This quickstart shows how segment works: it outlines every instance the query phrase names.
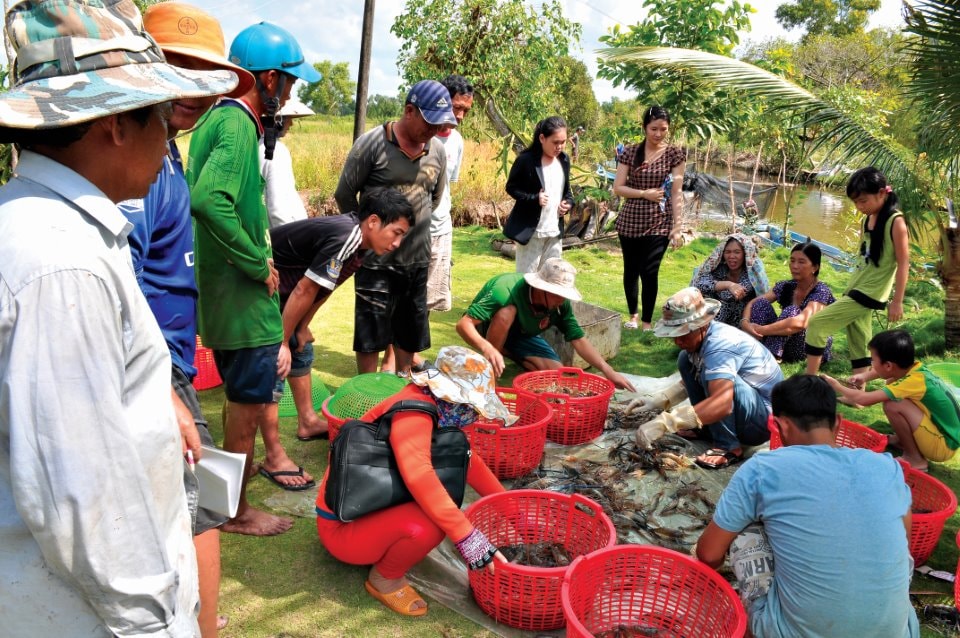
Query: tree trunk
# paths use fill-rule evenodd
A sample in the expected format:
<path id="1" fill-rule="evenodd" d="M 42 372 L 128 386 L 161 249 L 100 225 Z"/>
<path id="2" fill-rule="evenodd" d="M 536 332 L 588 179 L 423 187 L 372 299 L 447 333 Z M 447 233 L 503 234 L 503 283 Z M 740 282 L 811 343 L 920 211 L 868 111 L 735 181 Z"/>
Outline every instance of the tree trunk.
<path id="1" fill-rule="evenodd" d="M 482 104 L 482 109 L 496 132 L 503 138 L 511 138 L 510 141 L 516 153 L 522 152 L 526 145 L 524 141 L 520 136 L 510 125 L 501 113 L 496 105 L 495 100 L 491 97 L 478 96 Z"/>
<path id="2" fill-rule="evenodd" d="M 941 237 L 943 252 L 943 258 L 940 267 L 940 274 L 945 290 L 945 322 L 944 326 L 945 346 L 948 350 L 960 348 L 960 229 L 954 228 L 942 228 Z"/>

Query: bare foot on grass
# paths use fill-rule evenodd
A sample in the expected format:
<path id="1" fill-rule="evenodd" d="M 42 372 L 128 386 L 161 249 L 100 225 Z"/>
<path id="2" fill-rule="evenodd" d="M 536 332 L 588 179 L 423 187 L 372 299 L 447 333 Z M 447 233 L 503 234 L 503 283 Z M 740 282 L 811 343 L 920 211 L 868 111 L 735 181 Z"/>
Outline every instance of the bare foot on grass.
<path id="1" fill-rule="evenodd" d="M 319 438 L 323 438 L 328 431 L 328 424 L 325 418 L 321 417 L 316 412 L 312 412 L 298 420 L 298 424 L 296 436 L 301 440 L 310 440 Z"/>
<path id="2" fill-rule="evenodd" d="M 291 528 L 294 521 L 289 518 L 277 516 L 268 513 L 248 506 L 245 510 L 236 517 L 223 524 L 220 528 L 222 532 L 259 536 L 270 536 L 282 534 Z"/>

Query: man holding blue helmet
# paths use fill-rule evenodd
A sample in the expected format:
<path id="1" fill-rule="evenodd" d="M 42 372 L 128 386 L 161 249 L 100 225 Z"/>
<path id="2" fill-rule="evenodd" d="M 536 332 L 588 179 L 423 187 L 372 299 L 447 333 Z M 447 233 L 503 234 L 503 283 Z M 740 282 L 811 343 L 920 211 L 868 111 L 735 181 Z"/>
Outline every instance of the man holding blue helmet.
<path id="1" fill-rule="evenodd" d="M 277 292 L 278 274 L 273 265 L 268 218 L 264 202 L 258 157 L 259 139 L 264 136 L 267 157 L 271 155 L 276 114 L 289 97 L 296 79 L 315 83 L 321 75 L 305 61 L 300 46 L 291 34 L 275 24 L 261 22 L 241 31 L 230 46 L 229 61 L 253 73 L 257 82 L 243 97 L 221 100 L 192 136 L 187 176 L 191 191 L 191 206 L 195 221 L 199 332 L 203 343 L 212 349 L 218 369 L 224 381 L 227 401 L 224 449 L 246 454 L 250 468 L 257 429 L 261 431 L 267 450 L 260 472 L 285 489 L 305 489 L 314 485 L 313 479 L 288 457 L 279 441 L 276 403 L 290 367 L 289 351 L 280 349 L 283 333 Z M 244 484 L 237 515 L 220 528 L 226 532 L 259 535 L 278 535 L 292 527 L 292 520 L 254 509 L 247 503 Z M 267 121 L 266 131 L 260 119 L 263 115 Z"/>

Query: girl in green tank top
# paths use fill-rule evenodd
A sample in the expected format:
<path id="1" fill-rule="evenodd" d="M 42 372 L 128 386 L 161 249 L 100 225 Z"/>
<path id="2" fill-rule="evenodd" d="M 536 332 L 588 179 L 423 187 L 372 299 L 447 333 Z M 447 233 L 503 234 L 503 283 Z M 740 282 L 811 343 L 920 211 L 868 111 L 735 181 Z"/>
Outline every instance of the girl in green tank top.
<path id="1" fill-rule="evenodd" d="M 814 374 L 818 372 L 827 338 L 839 329 L 845 329 L 848 337 L 849 355 L 854 374 L 865 370 L 871 365 L 867 345 L 872 335 L 871 312 L 886 308 L 889 322 L 897 322 L 903 318 L 903 301 L 909 268 L 909 239 L 906 224 L 898 207 L 898 199 L 882 173 L 874 167 L 867 167 L 854 172 L 847 185 L 846 192 L 858 211 L 864 214 L 865 218 L 861 231 L 858 266 L 847 285 L 844 298 L 812 317 L 806 334 L 807 373 Z M 892 290 L 894 297 L 887 303 Z"/>

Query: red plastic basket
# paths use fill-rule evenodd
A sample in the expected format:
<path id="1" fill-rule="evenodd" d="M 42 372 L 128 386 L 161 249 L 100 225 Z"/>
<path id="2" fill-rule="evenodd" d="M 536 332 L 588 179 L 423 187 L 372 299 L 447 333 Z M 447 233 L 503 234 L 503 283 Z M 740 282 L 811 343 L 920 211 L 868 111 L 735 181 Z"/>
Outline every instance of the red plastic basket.
<path id="1" fill-rule="evenodd" d="M 329 440 L 332 442 L 338 434 L 340 429 L 347 420 L 331 413 L 328 408 L 328 404 L 333 397 L 330 395 L 324 400 L 321 406 L 321 411 L 324 417 L 326 418 L 328 425 Z"/>
<path id="2" fill-rule="evenodd" d="M 956 572 L 955 576 L 954 587 L 955 607 L 960 608 L 960 559 L 958 559 L 958 563 Z M 959 549 L 960 547 L 960 531 L 956 538 L 956 543 Z"/>
<path id="3" fill-rule="evenodd" d="M 538 371 L 523 373 L 515 378 L 513 386 L 520 396 L 522 409 L 524 401 L 538 397 L 543 398 L 553 410 L 553 417 L 547 429 L 547 439 L 563 445 L 574 445 L 587 442 L 602 434 L 611 398 L 615 389 L 614 384 L 603 377 L 585 372 L 578 368 L 565 367 L 555 370 Z M 546 392 L 547 388 L 558 387 L 578 391 L 589 391 L 597 394 L 589 397 L 574 397 L 561 392 Z"/>
<path id="4" fill-rule="evenodd" d="M 716 572 L 700 562 L 673 550 L 649 545 L 620 545 L 593 552 L 574 561 L 563 580 L 561 596 L 568 638 L 589 638 L 625 627 L 624 636 L 696 636 L 700 638 L 738 638 L 747 632 L 747 615 L 733 587 Z"/>
<path id="5" fill-rule="evenodd" d="M 897 459 L 903 469 L 905 480 L 912 492 L 912 524 L 909 545 L 909 550 L 917 566 L 924 564 L 933 552 L 938 542 L 946 521 L 956 511 L 958 503 L 956 495 L 945 484 L 923 472 L 912 469 L 903 459 Z"/>
<path id="6" fill-rule="evenodd" d="M 747 616 L 739 598 L 729 583 L 704 564 L 678 552 L 664 548 L 642 545 L 622 545 L 599 550 L 575 560 L 566 573 L 562 587 L 561 598 L 569 638 L 591 638 L 596 635 L 614 635 L 619 626 L 626 628 L 623 635 L 694 636 L 701 638 L 738 638 L 744 636 L 747 628 Z"/>
<path id="7" fill-rule="evenodd" d="M 887 440 L 885 435 L 875 431 L 868 427 L 858 423 L 841 418 L 836 438 L 837 446 L 868 449 L 878 453 L 883 453 L 886 448 Z M 771 415 L 768 421 L 768 428 L 770 432 L 769 449 L 773 450 L 782 447 L 782 441 L 778 430 Z"/>
<path id="8" fill-rule="evenodd" d="M 483 532 L 494 545 L 500 547 L 519 544 L 556 543 L 562 545 L 571 559 L 616 543 L 615 527 L 598 504 L 585 497 L 538 490 L 516 490 L 489 495 L 475 502 L 466 511 L 466 515 L 477 529 Z M 485 569 L 468 571 L 469 579 L 475 600 L 484 612 L 499 622 L 525 631 L 546 631 L 560 628 L 565 624 L 560 595 L 563 578 L 569 567 L 545 568 L 498 563 L 493 574 Z"/>
<path id="9" fill-rule="evenodd" d="M 547 428 L 553 413 L 549 405 L 540 398 L 525 401 L 523 409 L 518 409 L 518 394 L 513 388 L 497 388 L 498 395 L 511 413 L 519 416 L 519 421 L 506 428 L 498 421 L 491 421 L 481 417 L 471 425 L 464 428 L 473 452 L 479 455 L 499 479 L 515 478 L 527 474 L 540 463 L 545 447 Z"/>
<path id="10" fill-rule="evenodd" d="M 193 380 L 193 384 L 196 390 L 204 390 L 216 387 L 223 383 L 215 364 L 212 350 L 202 345 L 199 335 L 196 338 L 196 351 L 194 365 L 198 371 Z"/>

